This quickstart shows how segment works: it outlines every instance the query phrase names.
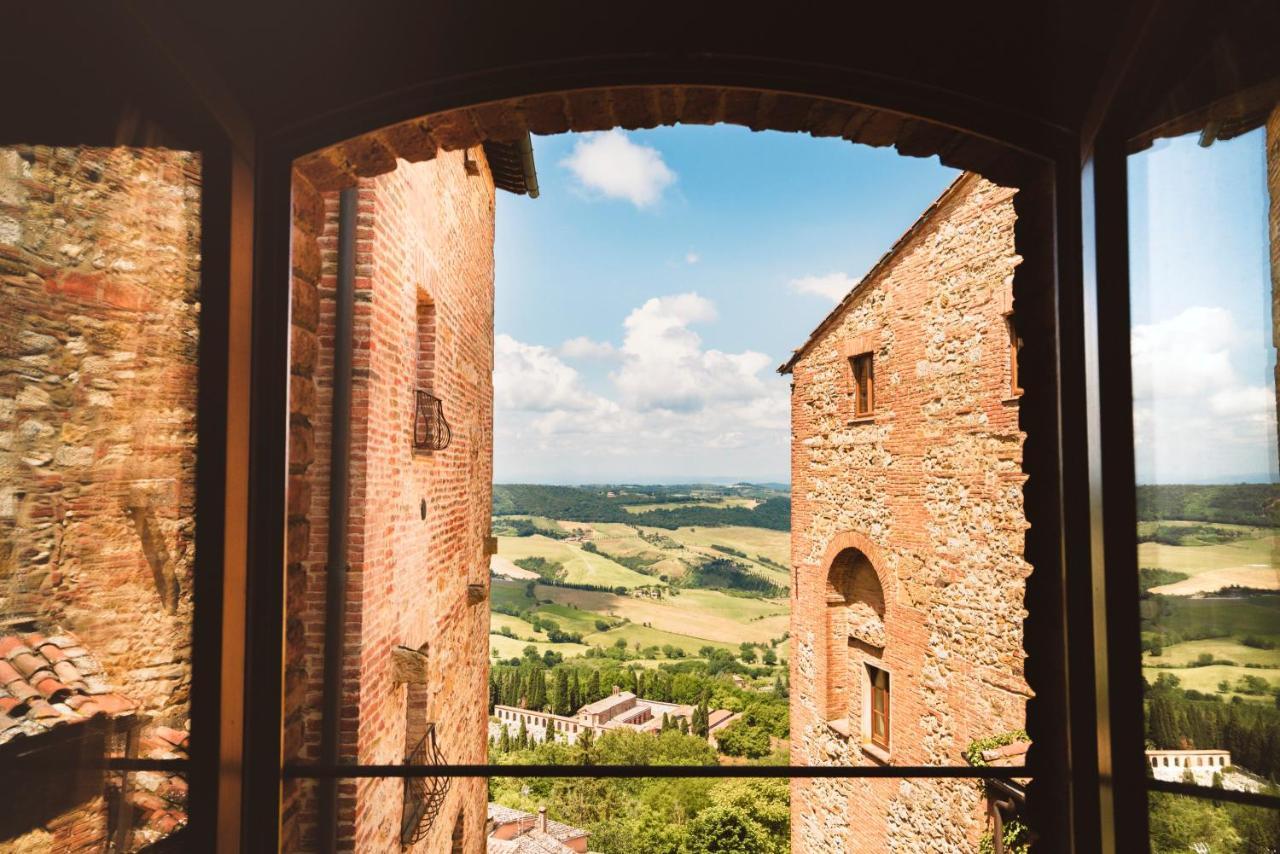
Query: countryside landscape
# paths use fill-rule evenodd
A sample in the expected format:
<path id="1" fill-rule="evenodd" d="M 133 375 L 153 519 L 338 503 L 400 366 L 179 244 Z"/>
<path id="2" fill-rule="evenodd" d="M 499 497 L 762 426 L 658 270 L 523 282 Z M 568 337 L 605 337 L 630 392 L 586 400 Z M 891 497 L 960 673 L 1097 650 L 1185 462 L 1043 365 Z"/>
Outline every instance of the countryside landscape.
<path id="1" fill-rule="evenodd" d="M 495 485 L 493 531 L 499 543 L 491 564 L 491 704 L 567 716 L 620 690 L 649 701 L 694 708 L 688 719 L 663 716 L 656 733 L 617 728 L 568 741 L 531 728 L 491 724 L 490 761 L 507 764 L 786 764 L 788 760 L 789 556 L 790 499 L 786 487 L 776 484 L 692 485 L 619 485 L 583 486 Z M 786 781 L 494 778 L 490 799 L 531 813 L 544 805 L 556 819 L 591 831 L 592 849 L 613 852 L 699 850 L 745 832 L 742 851 L 789 851 L 789 799 Z"/>

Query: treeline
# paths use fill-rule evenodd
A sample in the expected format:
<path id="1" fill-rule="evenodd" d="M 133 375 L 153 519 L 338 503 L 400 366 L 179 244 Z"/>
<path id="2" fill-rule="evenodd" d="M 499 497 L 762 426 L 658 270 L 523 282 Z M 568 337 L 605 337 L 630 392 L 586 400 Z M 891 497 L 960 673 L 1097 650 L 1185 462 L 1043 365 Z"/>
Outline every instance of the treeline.
<path id="1" fill-rule="evenodd" d="M 1223 485 L 1137 485 L 1137 517 L 1140 521 L 1181 520 L 1264 526 L 1280 526 L 1280 484 L 1231 484 Z"/>
<path id="2" fill-rule="evenodd" d="M 747 566 L 726 558 L 709 558 L 691 568 L 680 583 L 685 586 L 719 590 L 730 593 L 741 591 L 759 594 L 764 597 L 775 598 L 788 595 L 788 590 L 751 571 Z"/>
<path id="3" fill-rule="evenodd" d="M 531 645 L 522 658 L 494 662 L 489 677 L 489 712 L 498 704 L 569 716 L 583 706 L 609 696 L 615 686 L 621 691 L 629 691 L 644 699 L 743 712 L 758 707 L 751 715 L 752 725 L 765 728 L 769 736 L 784 738 L 788 735 L 788 690 L 780 675 L 776 677 L 772 692 L 761 692 L 738 687 L 730 674 L 752 672 L 734 661 L 731 652 L 707 649 L 709 662 L 688 661 L 662 665 L 655 669 L 629 667 L 602 657 L 589 664 L 560 661 L 550 664 Z"/>
<path id="4" fill-rule="evenodd" d="M 1217 696 L 1196 691 L 1184 691 L 1179 688 L 1179 680 L 1170 674 L 1162 673 L 1148 691 L 1147 738 L 1155 749 L 1225 749 L 1231 752 L 1232 763 L 1267 778 L 1280 777 L 1280 708 L 1260 703 L 1242 702 L 1223 703 Z"/>
<path id="5" fill-rule="evenodd" d="M 778 496 L 767 498 L 754 508 L 738 507 L 709 507 L 700 502 L 691 502 L 688 507 L 652 510 L 637 514 L 626 512 L 624 505 L 635 502 L 577 487 L 525 484 L 495 484 L 493 490 L 493 515 L 498 516 L 540 516 L 561 520 L 587 522 L 611 522 L 671 529 L 687 526 L 711 527 L 728 525 L 757 527 L 785 531 L 790 529 L 791 502 L 789 497 Z"/>

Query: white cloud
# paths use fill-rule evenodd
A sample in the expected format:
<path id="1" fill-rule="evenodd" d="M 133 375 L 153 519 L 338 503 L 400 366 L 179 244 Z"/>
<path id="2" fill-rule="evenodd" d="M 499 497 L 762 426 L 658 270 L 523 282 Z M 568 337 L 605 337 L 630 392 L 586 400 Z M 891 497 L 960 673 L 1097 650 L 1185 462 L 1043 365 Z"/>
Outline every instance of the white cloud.
<path id="1" fill-rule="evenodd" d="M 1133 363 L 1134 395 L 1136 399 L 1188 397 L 1199 397 L 1237 382 L 1231 363 L 1229 348 L 1235 336 L 1234 324 L 1230 312 L 1223 308 L 1198 306 L 1189 308 L 1173 317 L 1158 323 L 1134 326 L 1131 347 Z"/>
<path id="2" fill-rule="evenodd" d="M 494 382 L 495 406 L 501 409 L 538 412 L 550 412 L 560 410 L 584 410 L 592 407 L 592 397 L 583 386 L 577 371 L 562 362 L 549 348 L 522 343 L 504 333 L 495 336 L 495 359 Z"/>
<path id="3" fill-rule="evenodd" d="M 698 263 L 700 260 L 700 255 L 696 252 L 690 251 L 685 254 L 685 260 L 687 264 L 692 265 Z"/>
<path id="4" fill-rule="evenodd" d="M 654 297 L 632 311 L 623 321 L 623 346 L 609 349 L 619 365 L 607 376 L 597 371 L 592 382 L 560 358 L 600 352 L 608 345 L 584 337 L 568 340 L 556 351 L 501 335 L 496 337 L 495 391 L 496 468 L 498 479 L 575 476 L 585 480 L 630 477 L 783 475 L 786 471 L 790 412 L 786 382 L 772 375 L 770 357 L 749 350 L 734 354 L 706 348 L 692 326 L 716 321 L 715 304 L 695 293 Z"/>
<path id="5" fill-rule="evenodd" d="M 1192 482 L 1255 477 L 1275 468 L 1276 398 L 1273 386 L 1246 383 L 1236 366 L 1245 363 L 1240 357 L 1257 344 L 1243 335 L 1229 310 L 1213 306 L 1194 306 L 1158 322 L 1133 327 L 1131 345 L 1133 362 L 1134 426 L 1138 475 L 1140 482 Z"/>
<path id="6" fill-rule="evenodd" d="M 648 207 L 659 201 L 665 189 L 675 182 L 676 174 L 665 164 L 659 151 L 651 147 L 634 143 L 622 130 L 614 129 L 608 132 L 588 134 L 576 143 L 570 155 L 561 161 L 561 165 L 569 169 L 583 186 L 608 198 L 625 199 L 640 208 Z"/>
<path id="7" fill-rule="evenodd" d="M 788 286 L 793 292 L 817 295 L 825 298 L 833 302 L 838 302 L 852 290 L 858 283 L 860 279 L 850 277 L 846 274 L 841 272 L 833 272 L 822 276 L 812 275 L 790 280 Z"/>
<path id="8" fill-rule="evenodd" d="M 595 341 L 586 336 L 580 336 L 566 340 L 560 345 L 559 354 L 565 358 L 574 359 L 612 359 L 617 357 L 618 351 L 612 344 L 606 341 Z"/>

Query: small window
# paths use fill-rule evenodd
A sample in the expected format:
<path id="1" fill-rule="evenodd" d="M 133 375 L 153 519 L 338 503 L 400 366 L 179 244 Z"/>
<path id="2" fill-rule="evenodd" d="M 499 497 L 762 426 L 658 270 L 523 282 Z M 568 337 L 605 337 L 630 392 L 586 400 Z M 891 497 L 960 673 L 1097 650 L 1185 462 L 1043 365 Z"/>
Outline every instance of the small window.
<path id="1" fill-rule="evenodd" d="M 873 667 L 868 667 L 871 693 L 869 739 L 871 743 L 885 751 L 889 751 L 890 691 L 889 675 L 886 671 Z"/>
<path id="2" fill-rule="evenodd" d="M 1005 318 L 1008 335 L 1009 347 L 1009 359 L 1010 393 L 1012 397 L 1019 397 L 1023 392 L 1020 383 L 1018 371 L 1018 357 L 1022 344 L 1022 340 L 1018 332 L 1015 317 L 1009 313 Z"/>
<path id="3" fill-rule="evenodd" d="M 853 399 L 853 413 L 855 418 L 869 416 L 874 412 L 874 374 L 873 355 L 869 353 L 863 353 L 849 358 L 853 385 L 852 393 Z"/>

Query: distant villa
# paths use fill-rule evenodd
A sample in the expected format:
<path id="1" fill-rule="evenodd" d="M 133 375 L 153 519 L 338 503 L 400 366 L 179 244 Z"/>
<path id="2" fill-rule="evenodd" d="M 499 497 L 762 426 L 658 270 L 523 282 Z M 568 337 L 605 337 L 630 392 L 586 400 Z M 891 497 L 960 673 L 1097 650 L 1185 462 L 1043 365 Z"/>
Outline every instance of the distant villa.
<path id="1" fill-rule="evenodd" d="M 528 737 L 538 742 L 546 741 L 551 735 L 570 744 L 575 744 L 582 732 L 589 730 L 597 737 L 611 730 L 623 729 L 657 734 L 661 729 L 663 717 L 676 724 L 683 720 L 691 724 L 695 707 L 691 705 L 648 700 L 614 686 L 611 695 L 580 708 L 573 717 L 503 705 L 494 705 L 494 715 L 499 720 L 490 726 L 490 736 L 500 736 L 504 728 L 512 736 L 524 723 Z M 738 717 L 737 713 L 722 708 L 709 712 L 709 738 L 714 742 L 715 734 Z"/>

